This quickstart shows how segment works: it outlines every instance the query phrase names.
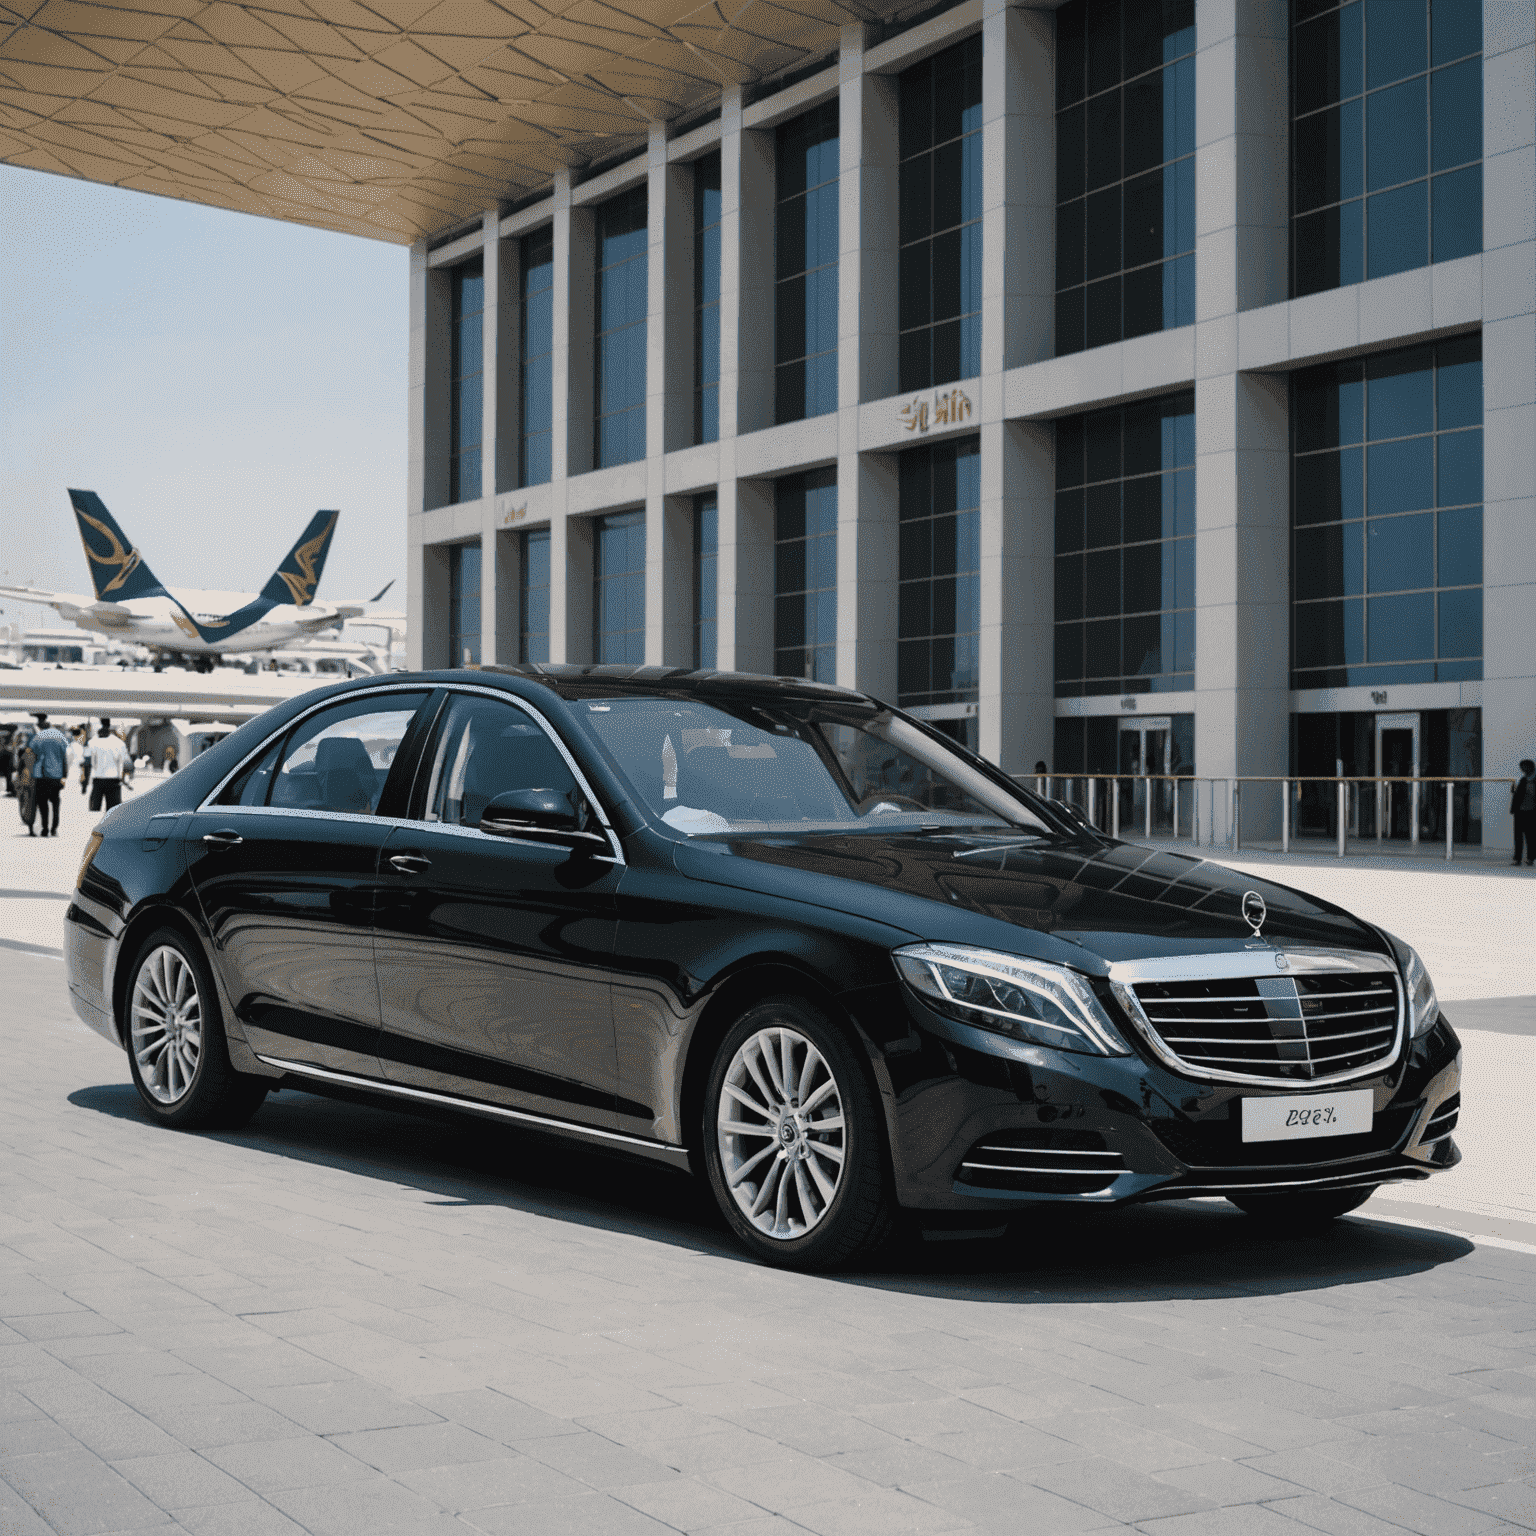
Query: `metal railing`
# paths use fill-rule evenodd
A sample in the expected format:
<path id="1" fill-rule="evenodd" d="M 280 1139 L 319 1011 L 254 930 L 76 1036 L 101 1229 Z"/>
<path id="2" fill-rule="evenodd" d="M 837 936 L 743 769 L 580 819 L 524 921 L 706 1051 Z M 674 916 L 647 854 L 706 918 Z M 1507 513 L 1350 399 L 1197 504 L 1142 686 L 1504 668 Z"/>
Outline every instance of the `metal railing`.
<path id="1" fill-rule="evenodd" d="M 1251 833 L 1262 838 L 1256 823 L 1277 830 L 1281 851 L 1290 852 L 1293 842 L 1322 834 L 1335 842 L 1337 857 L 1346 857 L 1349 839 L 1444 845 L 1444 858 L 1452 861 L 1458 841 L 1466 850 L 1482 845 L 1484 785 L 1509 791 L 1511 778 L 1356 776 L 1345 777 L 1255 776 L 1220 778 L 1180 775 L 1101 774 L 1060 776 L 1019 775 L 1020 781 L 1080 809 L 1092 825 L 1118 839 L 1126 828 L 1130 836 L 1164 836 L 1212 847 L 1220 845 L 1234 852 L 1243 846 L 1244 790 L 1248 788 Z"/>

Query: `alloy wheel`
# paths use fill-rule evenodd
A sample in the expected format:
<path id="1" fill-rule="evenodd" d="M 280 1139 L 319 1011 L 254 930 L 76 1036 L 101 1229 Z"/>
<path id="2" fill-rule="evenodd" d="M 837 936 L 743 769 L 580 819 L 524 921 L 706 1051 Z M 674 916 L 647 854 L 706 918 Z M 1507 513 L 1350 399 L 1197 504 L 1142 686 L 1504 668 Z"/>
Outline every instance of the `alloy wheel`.
<path id="1" fill-rule="evenodd" d="M 825 1218 L 842 1182 L 848 1146 L 843 1096 L 829 1063 L 805 1035 L 784 1025 L 762 1029 L 745 1040 L 733 1057 L 722 1083 L 717 1116 L 720 1156 L 725 1182 L 741 1213 L 764 1235 L 785 1241 L 803 1237 Z"/>
<path id="2" fill-rule="evenodd" d="M 130 1009 L 131 1044 L 144 1087 L 159 1104 L 174 1105 L 189 1092 L 195 1077 L 203 1045 L 202 1007 L 196 975 L 181 951 L 167 944 L 150 951 L 138 969 Z"/>

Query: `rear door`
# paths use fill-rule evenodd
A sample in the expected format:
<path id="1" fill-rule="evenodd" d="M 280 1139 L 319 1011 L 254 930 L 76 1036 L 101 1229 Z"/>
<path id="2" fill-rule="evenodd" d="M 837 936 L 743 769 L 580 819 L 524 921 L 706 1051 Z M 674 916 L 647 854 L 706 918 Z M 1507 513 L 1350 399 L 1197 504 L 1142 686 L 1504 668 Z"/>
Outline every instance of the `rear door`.
<path id="1" fill-rule="evenodd" d="M 215 946 L 215 960 L 241 1028 L 254 1051 L 266 1058 L 372 1077 L 380 1076 L 376 1045 L 379 1017 L 372 937 L 381 849 L 398 819 L 379 812 L 402 807 L 408 790 L 401 750 L 431 691 L 368 691 L 331 704 L 303 718 L 240 771 L 211 803 L 190 817 L 186 834 L 191 875 Z"/>
<path id="2" fill-rule="evenodd" d="M 492 797 L 513 789 L 552 789 L 597 806 L 567 751 L 541 719 L 505 695 L 453 691 L 420 762 L 414 819 L 391 830 L 381 870 L 376 949 L 382 1021 L 379 1049 L 384 1073 L 400 1083 L 604 1128 L 615 1125 L 616 1064 L 610 982 L 620 864 L 616 839 L 600 854 L 479 831 L 480 818 Z"/>

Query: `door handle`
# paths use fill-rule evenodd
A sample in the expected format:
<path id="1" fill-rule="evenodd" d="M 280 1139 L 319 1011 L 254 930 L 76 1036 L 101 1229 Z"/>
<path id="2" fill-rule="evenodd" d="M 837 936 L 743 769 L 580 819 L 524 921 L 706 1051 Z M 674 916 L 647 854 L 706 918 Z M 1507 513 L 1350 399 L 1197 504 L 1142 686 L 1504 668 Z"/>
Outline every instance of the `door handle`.
<path id="1" fill-rule="evenodd" d="M 243 836 L 231 830 L 223 830 L 206 834 L 202 840 L 204 844 L 214 851 L 224 851 L 239 845 L 243 842 Z"/>
<path id="2" fill-rule="evenodd" d="M 418 855 L 406 854 L 399 854 L 390 857 L 389 862 L 400 873 L 408 875 L 424 873 L 430 866 L 430 860 Z"/>

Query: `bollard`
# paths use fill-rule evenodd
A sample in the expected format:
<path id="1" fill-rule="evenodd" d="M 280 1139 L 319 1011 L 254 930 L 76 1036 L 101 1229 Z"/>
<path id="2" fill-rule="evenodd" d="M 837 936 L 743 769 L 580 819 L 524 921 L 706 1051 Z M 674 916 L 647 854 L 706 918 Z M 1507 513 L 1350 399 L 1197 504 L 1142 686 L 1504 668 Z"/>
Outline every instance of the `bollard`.
<path id="1" fill-rule="evenodd" d="M 1229 845 L 1234 852 L 1240 850 L 1240 783 L 1236 780 L 1229 780 L 1228 833 Z"/>
<path id="2" fill-rule="evenodd" d="M 1111 811 L 1111 835 L 1118 841 L 1120 833 L 1120 781 L 1117 777 L 1108 781 L 1112 800 Z"/>
<path id="3" fill-rule="evenodd" d="M 1341 777 L 1338 784 L 1337 807 L 1338 819 L 1337 856 L 1341 858 L 1345 857 L 1347 832 L 1347 784 Z"/>
<path id="4" fill-rule="evenodd" d="M 1154 781 L 1149 775 L 1144 782 L 1145 794 L 1145 837 L 1150 840 L 1153 828 L 1152 805 Z"/>
<path id="5" fill-rule="evenodd" d="M 1283 779 L 1282 784 L 1282 852 L 1288 854 L 1290 843 L 1291 805 L 1288 779 Z"/>
<path id="6" fill-rule="evenodd" d="M 1445 787 L 1445 856 L 1447 861 L 1451 861 L 1453 857 L 1453 784 L 1447 780 Z"/>
<path id="7" fill-rule="evenodd" d="M 1086 781 L 1087 805 L 1087 814 L 1090 824 L 1097 828 L 1096 801 L 1096 780 L 1089 776 Z"/>

